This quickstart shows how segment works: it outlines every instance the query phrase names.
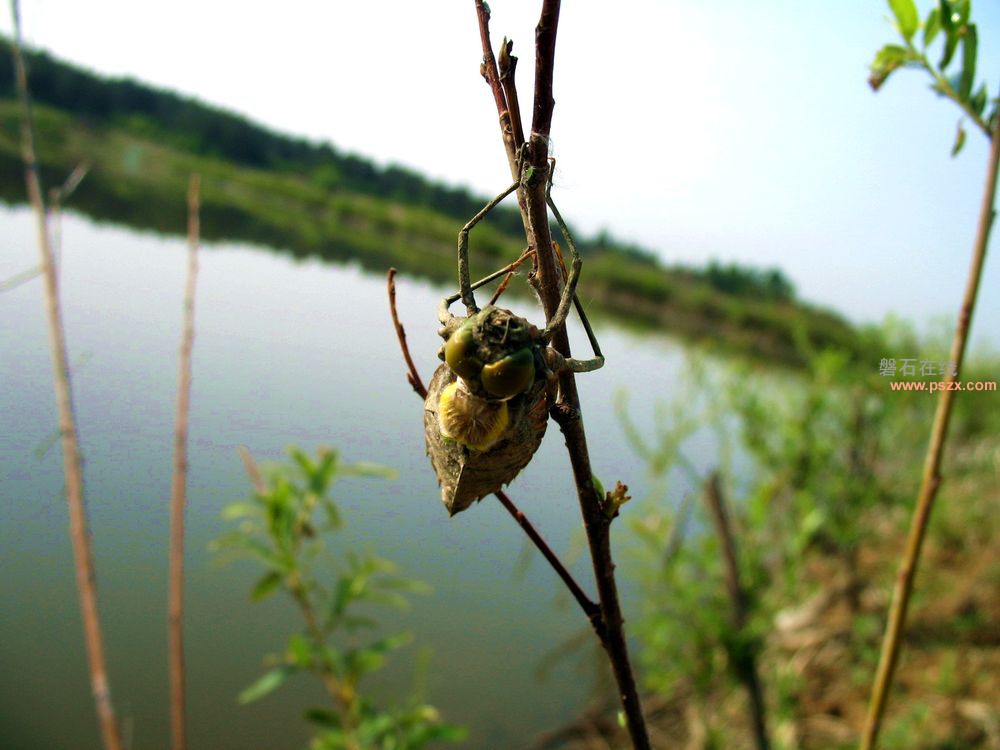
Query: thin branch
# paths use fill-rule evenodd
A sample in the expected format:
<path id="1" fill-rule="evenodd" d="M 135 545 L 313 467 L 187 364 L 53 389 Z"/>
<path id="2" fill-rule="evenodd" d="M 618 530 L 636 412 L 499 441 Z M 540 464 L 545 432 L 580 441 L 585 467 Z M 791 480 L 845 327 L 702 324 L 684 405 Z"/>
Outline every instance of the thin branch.
<path id="1" fill-rule="evenodd" d="M 516 87 L 515 75 L 518 58 L 511 54 L 513 47 L 513 41 L 504 38 L 500 48 L 499 65 L 499 76 L 506 102 L 512 128 L 512 133 L 515 149 L 519 149 L 521 145 L 525 142 L 519 102 Z"/>
<path id="2" fill-rule="evenodd" d="M 199 242 L 199 204 L 200 176 L 192 175 L 190 182 L 188 200 L 188 269 L 184 300 L 183 330 L 179 353 L 178 393 L 175 422 L 174 463 L 171 497 L 171 515 L 168 612 L 172 746 L 173 750 L 186 750 L 185 684 L 186 680 L 183 643 L 183 593 L 184 521 L 188 464 L 188 433 L 192 371 L 191 361 L 194 335 L 194 315 L 195 295 L 198 266 L 197 254 Z"/>
<path id="3" fill-rule="evenodd" d="M 549 563 L 576 600 L 592 625 L 599 638 L 604 641 L 604 635 L 599 606 L 588 597 L 579 584 L 524 514 L 502 489 L 494 494 L 503 506 L 517 522 L 542 555 Z M 395 268 L 390 268 L 387 275 L 387 283 L 390 312 L 403 356 L 408 368 L 407 379 L 417 394 L 426 399 L 427 391 L 413 361 L 408 346 L 405 331 L 398 317 L 394 279 L 396 272 Z M 248 453 L 242 448 L 242 454 L 249 473 L 253 465 Z M 528 256 L 526 251 L 517 262 L 521 262 Z"/>
<path id="4" fill-rule="evenodd" d="M 486 81 L 493 95 L 498 114 L 501 132 L 512 178 L 518 179 L 517 159 L 518 145 L 515 141 L 514 129 L 511 121 L 511 117 L 490 39 L 489 28 L 490 11 L 484 0 L 475 0 L 475 4 L 483 52 L 483 58 L 480 68 L 481 74 Z M 519 190 L 518 200 L 521 205 L 523 200 Z"/>
<path id="5" fill-rule="evenodd" d="M 602 511 L 602 500 L 595 488 L 575 380 L 572 372 L 567 371 L 560 375 L 560 401 L 552 410 L 552 415 L 563 431 L 572 467 L 598 589 L 605 637 L 603 642 L 615 675 L 629 733 L 635 750 L 649 750 L 650 744 L 634 674 L 629 659 L 610 546 L 610 520 Z M 560 6 L 559 0 L 544 0 L 535 36 L 536 58 L 533 113 L 531 133 L 524 150 L 519 199 L 529 247 L 535 249 L 535 272 L 533 282 L 542 302 L 547 324 L 555 316 L 560 300 L 561 277 L 557 266 L 548 222 L 546 189 L 549 170 L 548 147 L 554 101 L 552 90 L 553 67 Z M 489 48 L 488 13 L 482 13 L 482 0 L 476 0 L 484 58 L 485 77 L 498 101 L 499 73 L 495 77 L 489 69 L 494 56 Z M 551 345 L 564 357 L 572 357 L 565 325 L 560 325 L 553 332 Z M 510 161 L 513 138 L 503 131 L 504 144 Z M 505 122 L 501 112 L 501 126 Z"/>
<path id="6" fill-rule="evenodd" d="M 53 226 L 52 232 L 53 236 L 53 253 L 57 274 L 61 268 L 62 234 L 62 209 L 64 201 L 70 197 L 82 181 L 89 171 L 89 164 L 81 161 L 71 172 L 61 186 L 49 190 L 49 212 L 50 220 Z"/>
<path id="7" fill-rule="evenodd" d="M 60 304 L 58 284 L 34 144 L 34 127 L 26 70 L 21 50 L 22 41 L 18 0 L 11 0 L 14 31 L 12 46 L 18 94 L 22 112 L 21 133 L 27 192 L 36 218 L 38 242 L 44 285 L 56 401 L 58 409 L 70 527 L 92 691 L 105 750 L 121 750 L 122 743 L 110 695 L 98 609 L 95 576 L 84 502 L 84 485 L 74 413 L 66 344 Z"/>
<path id="8" fill-rule="evenodd" d="M 62 186 L 50 189 L 48 214 L 52 225 L 51 242 L 54 266 L 58 274 L 60 264 L 62 231 L 61 213 L 62 203 L 76 188 L 88 172 L 89 166 L 84 162 L 75 167 Z M 0 282 L 0 292 L 9 291 L 43 274 L 43 266 L 39 265 L 18 273 Z"/>
<path id="9" fill-rule="evenodd" d="M 520 109 L 517 99 L 514 79 L 516 68 L 516 62 L 511 65 L 510 60 L 504 60 L 505 67 L 502 79 L 491 45 L 489 28 L 490 12 L 484 0 L 475 0 L 475 4 L 483 54 L 480 70 L 493 95 L 497 110 L 502 139 L 512 179 L 520 180 L 518 156 L 524 143 L 523 128 L 520 122 Z M 520 186 L 517 191 L 517 199 L 526 236 L 530 236 L 531 232 L 528 222 L 524 190 Z M 518 112 L 518 120 L 515 127 L 511 114 L 512 110 Z M 513 46 L 511 41 L 504 46 L 509 49 Z M 511 94 L 511 105 L 506 99 Z"/>
<path id="10" fill-rule="evenodd" d="M 721 547 L 727 589 L 732 607 L 732 627 L 736 634 L 742 634 L 746 629 L 749 613 L 749 603 L 747 594 L 740 580 L 738 554 L 722 492 L 719 474 L 715 471 L 706 484 L 705 497 Z M 743 683 L 748 695 L 755 743 L 758 750 L 768 750 L 770 746 L 765 720 L 766 708 L 754 650 L 748 647 L 738 654 L 731 654 L 732 668 L 737 678 Z"/>
<path id="11" fill-rule="evenodd" d="M 942 477 L 940 471 L 955 392 L 947 388 L 941 392 L 932 429 L 919 492 L 904 552 L 898 572 L 880 657 L 860 746 L 861 750 L 872 750 L 876 744 L 901 645 L 902 633 L 925 534 Z M 987 174 L 969 273 L 949 358 L 956 363 L 955 375 L 948 375 L 947 382 L 956 382 L 959 378 L 976 301 L 991 229 L 995 214 L 994 206 L 1000 160 L 1000 117 L 996 118 L 992 135 Z"/>
<path id="12" fill-rule="evenodd" d="M 487 306 L 495 305 L 499 299 L 508 287 L 515 274 L 516 269 L 525 261 L 529 258 L 533 256 L 534 252 L 531 248 L 526 248 L 522 255 L 513 263 L 511 268 L 497 288 L 487 304 Z"/>
<path id="13" fill-rule="evenodd" d="M 246 446 L 239 446 L 239 452 L 247 474 L 250 479 L 255 491 L 261 495 L 267 493 L 268 489 L 256 462 L 249 450 Z"/>
<path id="14" fill-rule="evenodd" d="M 532 137 L 539 136 L 548 138 L 551 128 L 551 123 L 555 102 L 553 96 L 553 76 L 555 57 L 555 48 L 561 2 L 559 0 L 543 0 L 540 18 L 535 31 L 536 62 L 532 124 Z"/>
<path id="15" fill-rule="evenodd" d="M 406 339 L 405 331 L 398 317 L 396 305 L 396 292 L 394 280 L 397 272 L 395 268 L 390 268 L 387 274 L 387 287 L 390 305 L 390 312 L 402 353 L 408 369 L 407 379 L 413 389 L 421 398 L 426 399 L 428 392 L 422 381 L 410 354 Z"/>
<path id="16" fill-rule="evenodd" d="M 503 490 L 499 490 L 495 494 L 502 504 L 515 519 L 562 580 L 587 617 L 602 643 L 607 639 L 604 631 L 600 607 L 588 597 L 577 582 L 526 517 L 517 507 Z"/>

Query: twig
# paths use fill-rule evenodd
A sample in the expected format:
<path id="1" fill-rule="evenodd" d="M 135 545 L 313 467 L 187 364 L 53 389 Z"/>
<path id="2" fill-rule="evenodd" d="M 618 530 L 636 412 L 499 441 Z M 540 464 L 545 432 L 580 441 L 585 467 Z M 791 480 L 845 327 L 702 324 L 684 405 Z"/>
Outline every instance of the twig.
<path id="1" fill-rule="evenodd" d="M 732 627 L 737 635 L 743 633 L 746 627 L 749 614 L 748 596 L 740 581 L 738 555 L 736 545 L 723 496 L 718 472 L 713 472 L 706 485 L 705 497 L 721 547 L 727 588 L 732 607 Z M 770 746 L 766 725 L 766 707 L 756 662 L 756 652 L 749 647 L 737 654 L 730 654 L 733 670 L 737 678 L 743 683 L 748 695 L 756 747 L 760 750 L 767 750 Z"/>
<path id="2" fill-rule="evenodd" d="M 494 98 L 498 113 L 501 132 L 511 173 L 513 179 L 518 179 L 517 154 L 519 144 L 516 143 L 511 118 L 496 61 L 491 45 L 488 26 L 490 13 L 489 8 L 483 0 L 476 0 L 475 4 L 476 8 L 484 56 L 480 69 L 481 74 L 489 86 Z M 521 205 L 523 198 L 519 190 L 518 199 Z"/>
<path id="3" fill-rule="evenodd" d="M 925 534 L 941 480 L 940 468 L 953 404 L 954 391 L 947 388 L 941 392 L 933 424 L 920 487 L 903 556 L 899 567 L 879 662 L 860 746 L 861 750 L 872 750 L 875 746 L 899 654 L 902 633 Z M 959 377 L 978 291 L 991 228 L 995 216 L 994 205 L 1000 160 L 1000 117 L 996 117 L 992 135 L 987 174 L 969 273 L 949 358 L 956 363 L 955 374 L 947 377 L 947 383 L 956 382 Z"/>
<path id="4" fill-rule="evenodd" d="M 651 747 L 643 716 L 637 687 L 628 654 L 610 547 L 610 520 L 602 511 L 600 498 L 594 485 L 574 374 L 567 371 L 560 376 L 560 402 L 552 409 L 552 415 L 563 430 L 572 467 L 598 589 L 605 637 L 603 642 L 615 675 L 630 737 L 636 750 L 647 750 Z M 555 47 L 560 7 L 559 0 L 544 0 L 535 36 L 536 56 L 533 113 L 530 137 L 525 147 L 522 181 L 519 197 L 523 195 L 522 213 L 530 247 L 535 248 L 536 270 L 534 282 L 542 302 L 547 321 L 554 317 L 559 303 L 561 279 L 557 269 L 547 214 L 546 188 L 548 171 L 548 145 L 554 103 L 552 85 Z M 485 76 L 499 107 L 504 98 L 489 43 L 488 12 L 484 12 L 481 0 L 476 1 L 484 59 Z M 552 346 L 564 357 L 571 357 L 568 337 L 564 325 L 553 331 Z M 503 135 L 509 158 L 512 138 L 504 131 Z M 503 126 L 505 111 L 500 111 Z"/>
<path id="5" fill-rule="evenodd" d="M 604 631 L 600 608 L 598 604 L 589 599 L 577 582 L 526 517 L 509 498 L 505 491 L 499 490 L 495 494 L 502 504 L 515 519 L 562 580 L 578 603 L 584 612 L 602 643 L 607 639 Z"/>
<path id="6" fill-rule="evenodd" d="M 512 270 L 509 271 L 497 288 L 487 304 L 488 307 L 496 304 L 500 297 L 506 290 L 514 276 L 516 268 L 520 266 L 524 261 L 533 256 L 534 251 L 528 247 L 512 265 Z"/>
<path id="7" fill-rule="evenodd" d="M 422 398 L 426 399 L 428 392 L 419 375 L 408 348 L 405 331 L 399 320 L 396 305 L 396 292 L 394 279 L 397 272 L 395 268 L 390 268 L 387 274 L 387 287 L 390 305 L 390 311 L 395 330 L 397 335 L 404 359 L 408 368 L 407 379 L 414 391 Z"/>
<path id="8" fill-rule="evenodd" d="M 262 495 L 266 493 L 268 489 L 257 464 L 249 450 L 246 446 L 239 446 L 239 452 L 246 471 L 257 493 Z"/>
<path id="9" fill-rule="evenodd" d="M 505 38 L 501 44 L 498 66 L 500 81 L 509 112 L 515 149 L 519 148 L 524 142 L 523 124 L 521 118 L 519 102 L 516 89 L 515 75 L 518 58 L 511 54 L 513 47 L 513 42 Z"/>
<path id="10" fill-rule="evenodd" d="M 58 274 L 61 266 L 62 234 L 62 209 L 63 203 L 77 188 L 89 171 L 89 165 L 85 162 L 80 162 L 71 172 L 61 186 L 49 190 L 49 212 L 53 227 L 53 253 Z"/>
<path id="11" fill-rule="evenodd" d="M 61 263 L 61 248 L 62 232 L 61 211 L 62 203 L 76 188 L 90 169 L 84 162 L 76 166 L 61 187 L 49 189 L 50 201 L 48 213 L 53 225 L 51 243 L 54 266 L 58 275 L 59 267 Z M 0 292 L 9 291 L 43 274 L 42 266 L 38 265 L 18 273 L 0 282 Z"/>
<path id="12" fill-rule="evenodd" d="M 516 124 L 511 115 L 511 111 L 516 111 L 520 119 L 520 112 L 514 80 L 517 59 L 509 55 L 514 42 L 507 41 L 504 46 L 507 52 L 503 55 L 505 68 L 502 76 L 492 49 L 489 28 L 490 11 L 484 0 L 475 0 L 475 4 L 483 54 L 480 72 L 492 92 L 497 109 L 502 139 L 512 179 L 520 180 L 518 161 L 518 155 L 524 143 L 523 128 L 519 118 Z M 517 191 L 517 199 L 525 233 L 530 236 L 531 231 L 528 222 L 524 190 L 520 186 Z M 508 93 L 512 102 L 508 105 Z"/>
<path id="13" fill-rule="evenodd" d="M 196 283 L 198 267 L 197 254 L 199 242 L 199 203 L 200 177 L 192 174 L 188 196 L 188 269 L 184 300 L 183 330 L 179 354 L 178 393 L 176 412 L 174 448 L 174 466 L 171 496 L 171 517 L 168 610 L 172 746 L 173 750 L 186 750 L 185 671 L 183 641 L 183 590 L 184 520 L 188 463 L 188 433 L 192 371 L 191 361 L 194 335 L 194 311 Z"/>
<path id="14" fill-rule="evenodd" d="M 598 605 L 589 598 L 578 583 L 534 527 L 530 521 L 503 490 L 498 490 L 495 496 L 521 527 L 532 542 L 562 580 L 578 603 L 592 625 L 602 643 L 605 638 Z M 426 399 L 427 391 L 413 361 L 408 348 L 405 331 L 398 317 L 394 279 L 396 272 L 395 268 L 390 268 L 387 274 L 387 284 L 390 312 L 403 356 L 408 368 L 407 379 L 417 394 Z M 249 453 L 242 453 L 249 472 L 252 463 L 247 463 Z M 528 256 L 526 252 L 520 257 L 519 262 Z"/>
<path id="15" fill-rule="evenodd" d="M 17 87 L 22 113 L 21 129 L 23 158 L 28 196 L 35 213 L 38 241 L 44 284 L 55 392 L 58 409 L 71 537 L 90 674 L 90 680 L 104 747 L 108 750 L 120 750 L 122 746 L 119 730 L 110 695 L 97 602 L 95 576 L 84 504 L 84 485 L 74 413 L 66 344 L 61 312 L 58 285 L 34 145 L 34 126 L 26 71 L 21 51 L 21 26 L 18 0 L 11 0 L 14 31 L 12 45 Z"/>

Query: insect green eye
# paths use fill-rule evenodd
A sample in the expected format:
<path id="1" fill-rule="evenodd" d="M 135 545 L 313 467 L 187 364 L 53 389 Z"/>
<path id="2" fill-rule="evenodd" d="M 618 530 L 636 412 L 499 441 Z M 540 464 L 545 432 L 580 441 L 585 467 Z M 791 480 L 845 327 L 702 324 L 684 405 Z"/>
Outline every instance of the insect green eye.
<path id="1" fill-rule="evenodd" d="M 467 324 L 455 331 L 445 344 L 445 360 L 452 371 L 462 378 L 469 379 L 477 377 L 483 368 L 483 363 L 476 355 L 477 347 L 473 338 L 473 327 Z"/>
<path id="2" fill-rule="evenodd" d="M 535 380 L 534 356 L 531 348 L 524 348 L 496 362 L 483 366 L 480 376 L 483 387 L 491 394 L 503 398 L 512 397 L 527 390 Z"/>

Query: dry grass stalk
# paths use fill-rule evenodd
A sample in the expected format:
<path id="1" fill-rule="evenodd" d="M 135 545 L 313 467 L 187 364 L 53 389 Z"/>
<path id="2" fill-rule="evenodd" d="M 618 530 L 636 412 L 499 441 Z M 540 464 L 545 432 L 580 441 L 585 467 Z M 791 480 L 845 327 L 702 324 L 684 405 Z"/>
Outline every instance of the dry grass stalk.
<path id="1" fill-rule="evenodd" d="M 188 434 L 192 372 L 191 360 L 194 336 L 194 302 L 198 267 L 197 254 L 199 242 L 199 206 L 200 176 L 192 175 L 188 197 L 188 268 L 183 308 L 183 329 L 179 353 L 178 393 L 175 422 L 174 461 L 171 496 L 171 517 L 168 607 L 168 638 L 171 708 L 172 750 L 186 750 L 185 671 L 183 644 L 183 586 L 184 520 L 188 463 Z"/>
<path id="2" fill-rule="evenodd" d="M 942 478 L 940 469 L 953 405 L 954 391 L 947 388 L 941 392 L 933 424 L 920 487 L 903 556 L 899 567 L 879 662 L 860 745 L 861 750 L 871 750 L 875 747 L 899 655 L 903 629 L 924 539 L 932 510 Z M 993 128 L 987 174 L 969 273 L 949 358 L 956 363 L 955 375 L 948 375 L 947 382 L 955 382 L 959 379 L 993 221 L 995 217 L 994 205 L 1000 160 L 1000 117 L 997 117 Z"/>
<path id="3" fill-rule="evenodd" d="M 98 716 L 103 743 L 106 750 L 121 750 L 122 743 L 111 699 L 97 603 L 95 576 L 84 502 L 84 484 L 73 405 L 67 350 L 62 319 L 58 283 L 34 145 L 34 127 L 26 70 L 21 50 L 21 30 L 18 0 L 11 0 L 14 32 L 12 47 L 16 76 L 16 84 L 22 111 L 21 135 L 27 192 L 36 220 L 55 387 L 71 534 L 92 691 Z"/>

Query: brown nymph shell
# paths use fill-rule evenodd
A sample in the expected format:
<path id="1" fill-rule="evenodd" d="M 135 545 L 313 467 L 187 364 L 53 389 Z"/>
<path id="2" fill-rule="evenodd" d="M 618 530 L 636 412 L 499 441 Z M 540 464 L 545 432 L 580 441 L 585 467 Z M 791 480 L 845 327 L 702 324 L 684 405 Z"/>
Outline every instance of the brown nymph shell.
<path id="1" fill-rule="evenodd" d="M 547 379 L 540 376 L 526 392 L 508 400 L 509 419 L 507 428 L 497 442 L 485 451 L 476 451 L 442 435 L 438 414 L 441 392 L 458 378 L 447 364 L 442 364 L 435 372 L 431 380 L 425 404 L 424 422 L 427 451 L 442 490 L 442 501 L 451 516 L 466 509 L 475 501 L 495 492 L 511 482 L 530 461 L 544 437 L 548 419 Z"/>

